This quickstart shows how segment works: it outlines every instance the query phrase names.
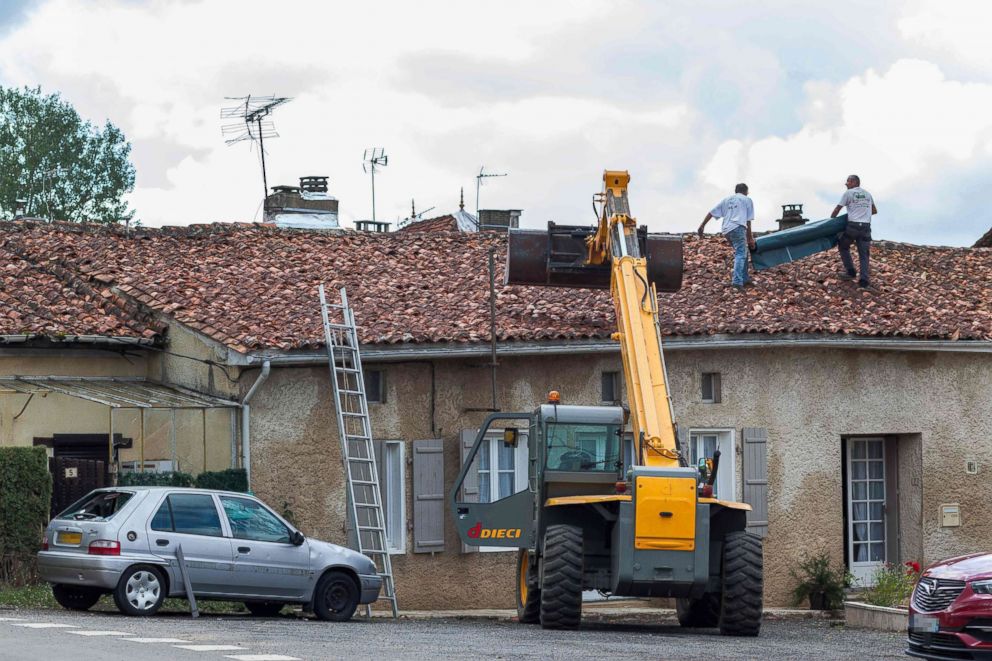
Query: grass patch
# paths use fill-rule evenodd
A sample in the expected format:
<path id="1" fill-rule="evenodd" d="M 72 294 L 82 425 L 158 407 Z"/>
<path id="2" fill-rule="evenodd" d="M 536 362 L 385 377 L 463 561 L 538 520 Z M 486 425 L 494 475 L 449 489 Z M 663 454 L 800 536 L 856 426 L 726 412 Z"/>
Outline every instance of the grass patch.
<path id="1" fill-rule="evenodd" d="M 53 597 L 50 585 L 46 583 L 37 583 L 18 587 L 0 586 L 0 608 L 29 609 L 63 609 Z M 201 613 L 210 614 L 244 614 L 248 612 L 242 602 L 200 600 L 197 605 Z M 170 598 L 165 600 L 160 612 L 190 612 L 189 601 L 178 598 Z M 105 611 L 117 611 L 112 596 L 108 594 L 102 597 L 92 610 Z"/>
<path id="2" fill-rule="evenodd" d="M 0 607 L 24 609 L 45 609 L 60 608 L 54 599 L 50 586 L 44 583 L 14 587 L 0 586 Z"/>

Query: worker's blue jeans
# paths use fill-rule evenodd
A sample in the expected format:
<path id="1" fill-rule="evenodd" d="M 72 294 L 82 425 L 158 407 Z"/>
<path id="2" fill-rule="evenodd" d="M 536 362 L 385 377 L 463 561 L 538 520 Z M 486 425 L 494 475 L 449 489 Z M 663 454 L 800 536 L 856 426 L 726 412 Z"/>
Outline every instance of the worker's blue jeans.
<path id="1" fill-rule="evenodd" d="M 747 243 L 746 228 L 742 226 L 738 226 L 725 234 L 726 239 L 733 246 L 734 252 L 734 259 L 732 277 L 732 284 L 736 286 L 741 286 L 750 281 L 748 274 L 748 248 Z"/>

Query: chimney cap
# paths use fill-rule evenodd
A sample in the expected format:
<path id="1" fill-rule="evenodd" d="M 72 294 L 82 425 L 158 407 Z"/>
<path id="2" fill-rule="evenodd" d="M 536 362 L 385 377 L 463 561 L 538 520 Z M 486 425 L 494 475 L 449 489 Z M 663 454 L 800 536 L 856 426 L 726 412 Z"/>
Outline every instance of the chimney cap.
<path id="1" fill-rule="evenodd" d="M 272 193 L 300 193 L 300 188 L 296 186 L 286 185 L 279 185 L 271 187 Z"/>
<path id="2" fill-rule="evenodd" d="M 325 193 L 328 191 L 328 176 L 320 176 L 312 175 L 310 176 L 304 176 L 300 177 L 300 187 L 304 192 Z"/>

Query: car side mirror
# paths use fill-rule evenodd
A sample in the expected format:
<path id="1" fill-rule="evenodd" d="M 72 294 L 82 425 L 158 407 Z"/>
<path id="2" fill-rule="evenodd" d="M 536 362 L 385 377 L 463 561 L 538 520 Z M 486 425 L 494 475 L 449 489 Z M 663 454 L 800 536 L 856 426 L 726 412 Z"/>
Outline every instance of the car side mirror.
<path id="1" fill-rule="evenodd" d="M 299 531 L 294 531 L 290 537 L 290 541 L 293 545 L 298 546 L 302 545 L 305 540 L 305 536 Z"/>

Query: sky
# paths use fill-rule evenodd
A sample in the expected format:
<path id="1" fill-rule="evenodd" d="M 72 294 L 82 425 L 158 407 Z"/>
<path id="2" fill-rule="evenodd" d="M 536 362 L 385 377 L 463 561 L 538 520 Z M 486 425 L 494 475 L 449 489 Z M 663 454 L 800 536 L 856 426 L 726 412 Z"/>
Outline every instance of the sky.
<path id="1" fill-rule="evenodd" d="M 992 66 L 987 31 L 992 22 L 992 2 L 924 1 L 846 2 L 668 0 L 445 2 L 378 2 L 62 0 L 28 2 L 0 1 L 0 86 L 33 86 L 59 93 L 93 123 L 113 122 L 130 138 L 137 175 L 130 203 L 147 226 L 261 220 L 262 182 L 257 144 L 225 145 L 219 109 L 248 94 L 292 97 L 273 117 L 279 137 L 265 142 L 269 185 L 296 184 L 302 175 L 327 175 L 344 224 L 371 217 L 370 180 L 362 168 L 363 151 L 383 146 L 390 163 L 376 175 L 376 217 L 393 223 L 410 215 L 411 199 L 428 217 L 456 211 L 462 187 L 467 210 L 475 210 L 478 171 L 508 175 L 483 180 L 480 207 L 522 209 L 521 226 L 539 228 L 548 223 L 593 224 L 591 196 L 601 189 L 603 169 L 629 169 L 631 212 L 654 232 L 689 232 L 740 180 L 749 184 L 759 231 L 774 229 L 783 203 L 803 203 L 809 219 L 827 218 L 843 192 L 847 174 L 857 173 L 879 207 L 872 234 L 877 238 L 936 245 L 970 245 L 992 226 L 986 204 L 992 172 Z"/>

